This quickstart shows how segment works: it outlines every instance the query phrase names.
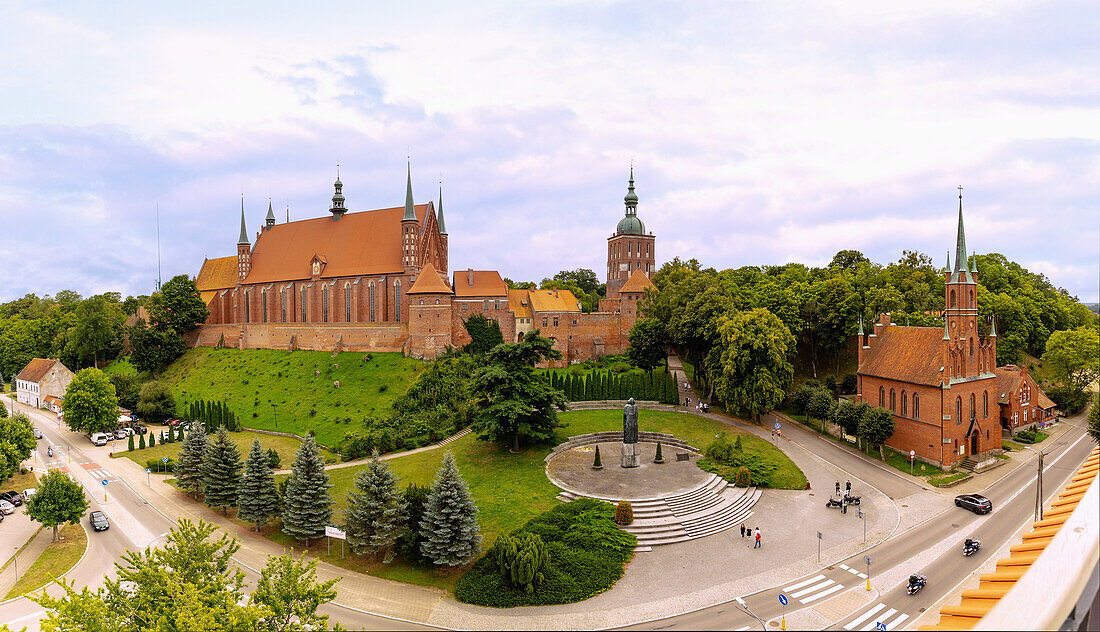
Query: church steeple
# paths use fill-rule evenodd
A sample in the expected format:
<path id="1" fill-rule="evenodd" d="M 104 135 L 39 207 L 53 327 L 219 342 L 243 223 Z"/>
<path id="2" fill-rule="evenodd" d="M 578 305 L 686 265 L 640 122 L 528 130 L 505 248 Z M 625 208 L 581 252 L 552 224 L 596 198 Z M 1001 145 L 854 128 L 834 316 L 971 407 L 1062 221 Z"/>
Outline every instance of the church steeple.
<path id="1" fill-rule="evenodd" d="M 415 210 L 411 180 L 411 162 L 407 166 L 407 186 L 404 217 L 402 217 L 402 221 L 412 220 L 416 220 Z"/>
<path id="2" fill-rule="evenodd" d="M 265 221 L 265 230 L 269 230 L 275 226 L 276 220 L 273 212 L 272 203 L 269 197 L 269 206 L 267 214 Z"/>
<path id="3" fill-rule="evenodd" d="M 963 218 L 962 207 L 962 188 L 960 184 L 959 188 L 959 203 L 955 266 L 952 272 L 968 272 L 967 265 L 967 259 Z"/>
<path id="4" fill-rule="evenodd" d="M 624 202 L 626 207 L 626 215 L 636 215 L 637 209 L 638 197 L 635 192 L 634 183 L 633 166 L 631 165 L 630 170 L 630 174 L 628 182 L 628 192 L 624 198 Z"/>
<path id="5" fill-rule="evenodd" d="M 242 245 L 249 246 L 250 244 L 247 234 L 244 209 L 243 196 L 242 194 L 241 203 L 241 210 L 240 233 L 238 245 Z"/>
<path id="6" fill-rule="evenodd" d="M 339 220 L 346 211 L 345 204 L 345 198 L 342 193 L 342 183 L 339 176 L 339 165 L 337 165 L 338 173 L 334 185 L 335 192 L 332 201 L 332 206 L 329 211 L 333 214 L 334 221 Z"/>
<path id="7" fill-rule="evenodd" d="M 439 230 L 440 235 L 447 235 L 447 231 L 445 226 L 443 209 L 442 190 L 440 185 L 439 194 L 439 200 L 437 218 Z"/>

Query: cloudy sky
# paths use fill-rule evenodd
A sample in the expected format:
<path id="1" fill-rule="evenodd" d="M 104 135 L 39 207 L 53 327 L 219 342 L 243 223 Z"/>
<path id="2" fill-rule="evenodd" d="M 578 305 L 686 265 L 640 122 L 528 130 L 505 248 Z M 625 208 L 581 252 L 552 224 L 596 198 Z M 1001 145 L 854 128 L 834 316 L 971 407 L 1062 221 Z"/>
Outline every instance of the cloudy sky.
<path id="1" fill-rule="evenodd" d="M 156 278 L 156 210 L 160 209 L 163 276 L 196 274 L 204 257 L 234 255 L 242 192 L 252 233 L 272 200 L 281 221 L 326 215 L 338 161 L 349 207 L 360 210 L 403 205 L 406 155 L 411 155 L 416 202 L 434 198 L 442 175 L 452 268 L 498 269 L 507 277 L 538 280 L 559 270 L 586 266 L 604 276 L 606 239 L 620 217 L 629 162 L 636 164 L 639 215 L 657 238 L 658 264 L 677 255 L 720 268 L 795 261 L 822 266 L 840 249 L 854 248 L 885 264 L 907 249 L 923 250 L 942 262 L 953 241 L 957 185 L 963 185 L 968 245 L 980 252 L 1001 252 L 1087 301 L 1097 301 L 1100 282 L 1100 24 L 1094 2 L 558 2 L 520 3 L 310 2 L 33 2 L 5 0 L 0 10 L 0 300 L 59 291 L 150 293 Z"/>

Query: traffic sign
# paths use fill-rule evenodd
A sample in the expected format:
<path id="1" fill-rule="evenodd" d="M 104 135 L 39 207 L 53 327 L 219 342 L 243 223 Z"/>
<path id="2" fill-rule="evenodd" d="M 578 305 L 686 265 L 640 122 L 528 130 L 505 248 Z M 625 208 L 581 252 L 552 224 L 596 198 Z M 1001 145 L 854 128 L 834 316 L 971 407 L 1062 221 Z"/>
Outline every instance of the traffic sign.
<path id="1" fill-rule="evenodd" d="M 910 461 L 911 460 L 915 458 L 915 450 L 911 450 L 909 454 Z"/>
<path id="2" fill-rule="evenodd" d="M 103 479 L 101 482 L 103 486 L 107 486 L 108 485 L 108 481 L 107 479 Z"/>
<path id="3" fill-rule="evenodd" d="M 821 531 L 817 531 L 817 536 L 819 540 L 823 539 L 823 534 Z"/>
<path id="4" fill-rule="evenodd" d="M 875 627 L 876 631 L 881 632 L 886 632 L 887 630 L 886 626 L 883 622 L 879 621 L 880 622 L 876 622 Z"/>
<path id="5" fill-rule="evenodd" d="M 776 429 L 774 430 L 779 430 L 781 428 L 781 424 L 778 422 L 776 422 L 774 428 Z"/>
<path id="6" fill-rule="evenodd" d="M 779 596 L 779 600 L 781 604 L 781 605 L 785 606 L 788 604 L 788 600 L 786 596 L 785 595 L 781 593 Z"/>
<path id="7" fill-rule="evenodd" d="M 869 566 L 872 562 L 872 559 L 870 555 L 865 555 L 864 559 L 865 563 Z"/>
<path id="8" fill-rule="evenodd" d="M 163 463 L 167 463 L 169 459 L 167 456 L 165 457 L 163 457 L 162 460 Z"/>
<path id="9" fill-rule="evenodd" d="M 147 474 L 151 473 L 151 468 L 146 468 L 146 472 Z"/>

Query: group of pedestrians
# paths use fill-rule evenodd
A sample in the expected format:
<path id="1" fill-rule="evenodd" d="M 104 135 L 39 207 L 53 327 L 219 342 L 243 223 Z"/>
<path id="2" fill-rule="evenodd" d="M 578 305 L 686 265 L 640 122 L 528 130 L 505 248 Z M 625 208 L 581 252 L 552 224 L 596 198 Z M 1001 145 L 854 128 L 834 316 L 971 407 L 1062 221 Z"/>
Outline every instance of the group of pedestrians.
<path id="1" fill-rule="evenodd" d="M 851 480 L 846 481 L 843 493 L 843 497 L 841 491 L 841 484 L 838 479 L 835 484 L 835 490 L 837 498 L 848 498 L 851 494 Z"/>
<path id="2" fill-rule="evenodd" d="M 743 523 L 740 528 L 742 538 L 748 537 L 754 541 L 753 549 L 761 548 L 762 544 L 761 533 L 759 526 L 754 529 L 748 527 Z"/>

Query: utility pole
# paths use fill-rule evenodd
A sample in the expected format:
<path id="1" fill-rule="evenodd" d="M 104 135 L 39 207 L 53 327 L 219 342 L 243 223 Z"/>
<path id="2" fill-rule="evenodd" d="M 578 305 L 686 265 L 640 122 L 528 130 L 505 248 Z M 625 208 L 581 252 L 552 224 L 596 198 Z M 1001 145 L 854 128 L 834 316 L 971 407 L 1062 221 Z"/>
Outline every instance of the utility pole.
<path id="1" fill-rule="evenodd" d="M 159 206 L 159 201 L 156 207 L 157 233 L 157 255 L 158 273 L 156 286 L 158 291 L 161 289 L 161 265 L 160 242 Z"/>
<path id="2" fill-rule="evenodd" d="M 1045 453 L 1041 449 L 1038 453 L 1038 470 L 1037 479 L 1036 498 L 1035 513 L 1037 522 L 1043 519 L 1042 501 L 1043 479 L 1043 465 Z"/>

